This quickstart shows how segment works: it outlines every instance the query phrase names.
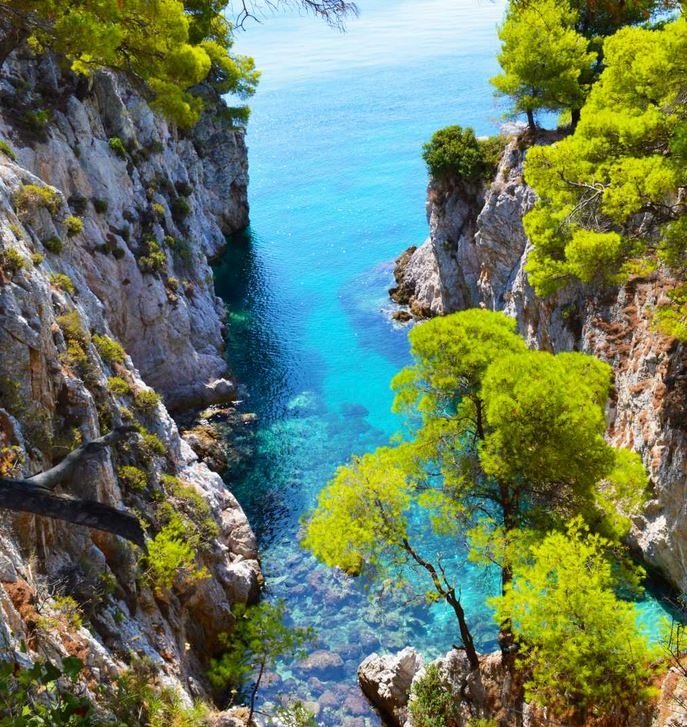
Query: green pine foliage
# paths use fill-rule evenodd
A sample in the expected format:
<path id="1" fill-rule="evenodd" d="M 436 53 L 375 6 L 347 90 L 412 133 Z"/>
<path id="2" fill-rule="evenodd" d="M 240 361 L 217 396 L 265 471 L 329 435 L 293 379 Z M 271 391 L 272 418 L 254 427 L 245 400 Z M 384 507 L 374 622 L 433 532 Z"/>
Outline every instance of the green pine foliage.
<path id="1" fill-rule="evenodd" d="M 463 724 L 459 700 L 452 694 L 450 686 L 434 662 L 427 666 L 423 675 L 413 682 L 409 707 L 412 722 L 415 727 L 457 727 Z"/>
<path id="2" fill-rule="evenodd" d="M 501 152 L 504 146 L 503 140 L 499 137 L 492 137 L 485 139 L 478 139 L 471 128 L 463 128 L 457 125 L 444 128 L 434 133 L 430 141 L 423 146 L 423 157 L 432 176 L 442 179 L 455 178 L 468 183 L 480 183 L 493 176 Z"/>
<path id="3" fill-rule="evenodd" d="M 530 127 L 534 129 L 534 113 L 541 110 L 554 111 L 565 109 L 580 109 L 588 92 L 596 53 L 588 50 L 588 40 L 574 28 L 579 14 L 564 0 L 540 0 L 535 3 L 510 6 L 503 24 L 498 31 L 503 46 L 498 58 L 503 72 L 490 80 L 498 94 L 512 97 L 512 115 L 527 114 Z"/>
<path id="4" fill-rule="evenodd" d="M 231 26 L 225 16 L 226 3 L 221 0 L 162 0 L 152 3 L 147 0 L 129 0 L 126 4 L 115 0 L 86 0 L 75 6 L 62 0 L 19 0 L 12 3 L 12 12 L 8 14 L 4 45 L 0 49 L 0 61 L 23 42 L 38 51 L 49 49 L 66 58 L 73 71 L 88 76 L 96 69 L 104 67 L 122 71 L 135 77 L 151 93 L 153 106 L 179 125 L 190 126 L 197 122 L 203 109 L 203 102 L 191 89 L 199 83 L 208 82 L 221 94 L 232 93 L 244 99 L 254 92 L 258 77 L 251 58 L 231 54 L 232 37 Z"/>
<path id="5" fill-rule="evenodd" d="M 608 555 L 611 543 L 598 535 L 591 534 L 579 517 L 569 523 L 566 533 L 552 532 L 531 548 L 527 560 L 517 568 L 514 582 L 507 588 L 505 596 L 494 600 L 498 617 L 511 619 L 515 633 L 521 641 L 520 664 L 528 676 L 525 686 L 525 698 L 549 709 L 549 715 L 573 723 L 592 717 L 610 719 L 612 724 L 638 724 L 632 718 L 633 708 L 640 708 L 652 695 L 650 662 L 658 655 L 650 648 L 647 636 L 639 629 L 634 605 L 620 600 L 613 591 L 617 584 Z"/>
<path id="6" fill-rule="evenodd" d="M 574 134 L 551 146 L 531 148 L 526 162 L 525 177 L 538 194 L 538 202 L 524 218 L 525 229 L 534 246 L 527 269 L 538 294 L 546 296 L 574 280 L 592 284 L 617 284 L 636 274 L 643 274 L 662 264 L 681 280 L 687 269 L 687 218 L 680 192 L 687 183 L 687 118 L 684 91 L 687 75 L 679 60 L 687 53 L 687 20 L 682 17 L 657 29 L 623 28 L 604 43 L 605 70 L 589 96 Z M 657 318 L 669 334 L 684 336 L 687 307 L 678 287 L 668 310 Z"/>

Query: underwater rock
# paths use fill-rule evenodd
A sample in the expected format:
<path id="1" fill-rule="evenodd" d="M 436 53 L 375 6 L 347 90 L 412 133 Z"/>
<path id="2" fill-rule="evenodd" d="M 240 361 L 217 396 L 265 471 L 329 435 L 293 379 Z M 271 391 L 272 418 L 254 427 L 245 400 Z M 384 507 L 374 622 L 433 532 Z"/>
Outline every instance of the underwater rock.
<path id="1" fill-rule="evenodd" d="M 333 652 L 318 650 L 307 656 L 305 659 L 298 663 L 298 669 L 303 672 L 329 680 L 335 679 L 341 672 L 344 666 L 344 662 L 340 655 Z"/>

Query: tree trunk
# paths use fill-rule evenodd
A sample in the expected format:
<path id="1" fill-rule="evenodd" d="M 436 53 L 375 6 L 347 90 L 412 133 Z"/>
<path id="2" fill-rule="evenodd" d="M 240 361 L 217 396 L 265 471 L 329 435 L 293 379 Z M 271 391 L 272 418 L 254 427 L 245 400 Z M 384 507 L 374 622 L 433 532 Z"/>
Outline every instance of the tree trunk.
<path id="1" fill-rule="evenodd" d="M 64 495 L 57 494 L 52 491 L 59 484 L 71 476 L 75 468 L 83 459 L 98 455 L 107 448 L 135 430 L 134 426 L 121 426 L 100 438 L 87 442 L 71 452 L 55 467 L 26 479 L 18 480 L 0 479 L 0 508 L 29 513 L 61 520 L 116 534 L 146 549 L 146 541 L 144 532 L 137 518 L 123 510 L 95 501 L 78 499 Z"/>
<path id="2" fill-rule="evenodd" d="M 581 109 L 577 108 L 573 108 L 571 111 L 571 130 L 574 132 L 579 122 L 581 114 Z"/>
<path id="3" fill-rule="evenodd" d="M 533 110 L 529 109 L 526 112 L 527 116 L 528 126 L 530 132 L 535 134 L 537 129 L 535 121 Z"/>

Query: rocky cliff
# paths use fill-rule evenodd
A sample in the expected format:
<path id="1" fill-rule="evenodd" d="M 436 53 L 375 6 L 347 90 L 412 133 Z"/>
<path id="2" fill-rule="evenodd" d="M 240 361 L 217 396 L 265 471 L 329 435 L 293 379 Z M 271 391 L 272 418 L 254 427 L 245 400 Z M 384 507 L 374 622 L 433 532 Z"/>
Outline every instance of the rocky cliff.
<path id="1" fill-rule="evenodd" d="M 422 246 L 400 258 L 396 271 L 397 287 L 391 294 L 418 316 L 444 314 L 467 307 L 481 306 L 505 312 L 515 318 L 530 346 L 551 351 L 582 350 L 612 364 L 615 376 L 615 391 L 607 413 L 609 439 L 614 445 L 632 447 L 641 453 L 652 478 L 651 501 L 634 524 L 633 537 L 647 561 L 661 570 L 679 589 L 687 590 L 687 462 L 687 347 L 659 333 L 651 321 L 655 306 L 664 301 L 672 280 L 661 270 L 647 277 L 634 277 L 621 287 L 599 289 L 577 285 L 547 299 L 536 298 L 525 269 L 530 247 L 522 226 L 522 217 L 534 202 L 534 192 L 524 183 L 522 167 L 525 152 L 520 149 L 517 137 L 508 143 L 494 180 L 484 189 L 467 189 L 458 180 L 451 183 L 430 182 L 427 207 L 431 236 Z"/>
<path id="2" fill-rule="evenodd" d="M 117 536 L 36 516 L 2 514 L 0 528 L 0 648 L 16 657 L 76 655 L 86 663 L 85 677 L 91 685 L 111 681 L 131 663 L 146 664 L 160 684 L 173 687 L 182 701 L 209 694 L 206 672 L 209 657 L 221 650 L 219 636 L 233 626 L 232 604 L 256 598 L 261 580 L 254 537 L 238 502 L 181 437 L 166 407 L 177 410 L 226 400 L 232 396 L 223 355 L 223 307 L 214 294 L 209 259 L 221 251 L 227 234 L 247 224 L 247 166 L 243 132 L 233 128 L 221 101 L 209 99 L 207 112 L 192 133 L 181 133 L 151 112 L 145 100 L 119 78 L 103 71 L 86 80 L 62 74 L 54 61 L 29 58 L 13 58 L 0 76 L 0 388 L 0 477 L 26 477 L 51 467 L 75 447 L 123 423 L 133 424 L 137 431 L 102 456 L 86 460 L 60 491 L 134 511 L 151 535 L 173 527 L 198 549 L 195 563 L 165 574 L 162 564 Z"/>

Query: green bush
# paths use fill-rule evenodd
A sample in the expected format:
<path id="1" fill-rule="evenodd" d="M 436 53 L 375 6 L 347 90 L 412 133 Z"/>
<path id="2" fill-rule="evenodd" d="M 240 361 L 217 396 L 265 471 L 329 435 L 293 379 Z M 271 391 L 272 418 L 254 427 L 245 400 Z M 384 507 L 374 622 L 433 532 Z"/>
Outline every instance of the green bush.
<path id="1" fill-rule="evenodd" d="M 78 311 L 74 310 L 56 318 L 56 321 L 61 329 L 66 339 L 75 341 L 85 347 L 89 343 L 90 337 L 88 333 L 84 328 Z"/>
<path id="2" fill-rule="evenodd" d="M 26 212 L 38 208 L 46 208 L 51 214 L 55 214 L 59 211 L 61 204 L 61 199 L 59 193 L 53 187 L 30 184 L 24 184 L 14 195 L 13 200 L 15 207 L 18 211 Z"/>
<path id="3" fill-rule="evenodd" d="M 427 667 L 423 676 L 415 681 L 413 685 L 409 705 L 413 724 L 417 727 L 454 727 L 462 724 L 459 703 L 451 692 L 449 684 L 442 676 L 437 665 L 431 662 Z"/>
<path id="4" fill-rule="evenodd" d="M 122 159 L 126 159 L 127 153 L 124 143 L 122 139 L 118 137 L 112 137 L 108 139 L 108 144 L 110 148 L 116 155 Z"/>
<path id="5" fill-rule="evenodd" d="M 131 395 L 131 388 L 128 382 L 117 376 L 109 377 L 108 379 L 107 385 L 110 392 L 116 395 L 125 396 Z"/>
<path id="6" fill-rule="evenodd" d="M 73 295 L 76 291 L 74 284 L 67 274 L 60 273 L 50 273 L 50 280 L 51 284 L 69 294 Z"/>
<path id="7" fill-rule="evenodd" d="M 146 240 L 145 245 L 146 253 L 138 259 L 138 264 L 141 271 L 150 274 L 162 272 L 166 266 L 166 256 L 160 247 L 158 243 L 153 240 Z"/>
<path id="8" fill-rule="evenodd" d="M 16 161 L 16 155 L 13 149 L 9 143 L 4 140 L 0 140 L 0 152 L 6 156 L 13 161 Z"/>
<path id="9" fill-rule="evenodd" d="M 134 392 L 134 402 L 137 408 L 147 414 L 153 414 L 160 402 L 160 397 L 154 390 L 148 390 L 140 389 Z"/>
<path id="10" fill-rule="evenodd" d="M 95 335 L 93 338 L 93 342 L 102 359 L 109 364 L 119 363 L 123 362 L 126 355 L 124 348 L 115 340 L 107 336 Z"/>
<path id="11" fill-rule="evenodd" d="M 141 436 L 141 440 L 139 443 L 139 447 L 144 457 L 149 459 L 156 455 L 160 456 L 164 456 L 168 453 L 166 447 L 163 441 L 156 435 L 142 428 L 140 432 Z"/>
<path id="12" fill-rule="evenodd" d="M 63 247 L 63 243 L 61 239 L 54 236 L 41 241 L 46 250 L 54 254 L 58 254 L 62 251 Z"/>
<path id="13" fill-rule="evenodd" d="M 160 203 L 152 203 L 151 208 L 156 217 L 161 218 L 159 219 L 164 219 L 166 211 L 165 206 Z"/>
<path id="14" fill-rule="evenodd" d="M 36 661 L 30 668 L 11 661 L 0 661 L 0 724 L 10 726 L 30 725 L 37 727 L 85 727 L 93 725 L 93 706 L 87 698 L 79 695 L 77 680 L 84 665 L 78 658 L 68 656 L 62 659 L 61 668 L 48 661 Z"/>
<path id="15" fill-rule="evenodd" d="M 435 132 L 430 141 L 423 146 L 423 157 L 431 175 L 441 179 L 456 178 L 466 182 L 478 183 L 493 175 L 504 144 L 500 136 L 482 140 L 477 139 L 472 129 L 458 126 L 450 126 Z"/>
<path id="16" fill-rule="evenodd" d="M 215 520 L 210 506 L 207 500 L 191 486 L 184 484 L 178 477 L 162 474 L 160 480 L 168 495 L 175 503 L 177 510 L 181 511 L 191 522 L 201 538 L 201 542 L 205 543 L 219 534 L 219 528 Z"/>
<path id="17" fill-rule="evenodd" d="M 36 266 L 40 265 L 45 259 L 44 255 L 40 253 L 34 252 L 36 253 L 32 253 L 31 258 L 32 263 L 35 267 Z"/>
<path id="18" fill-rule="evenodd" d="M 196 534 L 189 528 L 187 523 L 178 513 L 172 512 L 168 521 L 148 544 L 148 553 L 144 560 L 144 578 L 155 588 L 166 590 L 170 589 L 178 577 L 193 581 L 201 580 L 207 577 L 207 571 L 203 568 L 198 568 L 196 564 L 196 555 L 199 544 L 199 540 Z"/>
<path id="19" fill-rule="evenodd" d="M 78 234 L 83 231 L 84 227 L 83 219 L 77 216 L 71 215 L 65 219 L 64 223 L 66 227 L 68 236 L 73 236 Z"/>
<path id="20" fill-rule="evenodd" d="M 108 204 L 107 200 L 100 198 L 95 198 L 95 197 L 91 200 L 95 211 L 100 214 L 106 213 L 108 209 Z"/>
<path id="21" fill-rule="evenodd" d="M 191 210 L 190 204 L 186 198 L 180 196 L 175 198 L 171 203 L 171 207 L 170 207 L 173 219 L 177 222 L 181 222 L 190 214 Z"/>
<path id="22" fill-rule="evenodd" d="M 24 121 L 28 127 L 35 131 L 43 131 L 50 121 L 50 111 L 43 109 L 38 109 L 36 110 L 29 111 L 24 114 Z"/>
<path id="23" fill-rule="evenodd" d="M 128 490 L 132 490 L 138 492 L 145 490 L 148 485 L 148 480 L 146 472 L 142 469 L 138 467 L 129 465 L 124 465 L 117 468 L 117 475 L 121 484 Z"/>
<path id="24" fill-rule="evenodd" d="M 10 275 L 13 275 L 27 267 L 28 261 L 16 247 L 10 247 L 0 252 L 0 265 L 4 271 Z"/>

